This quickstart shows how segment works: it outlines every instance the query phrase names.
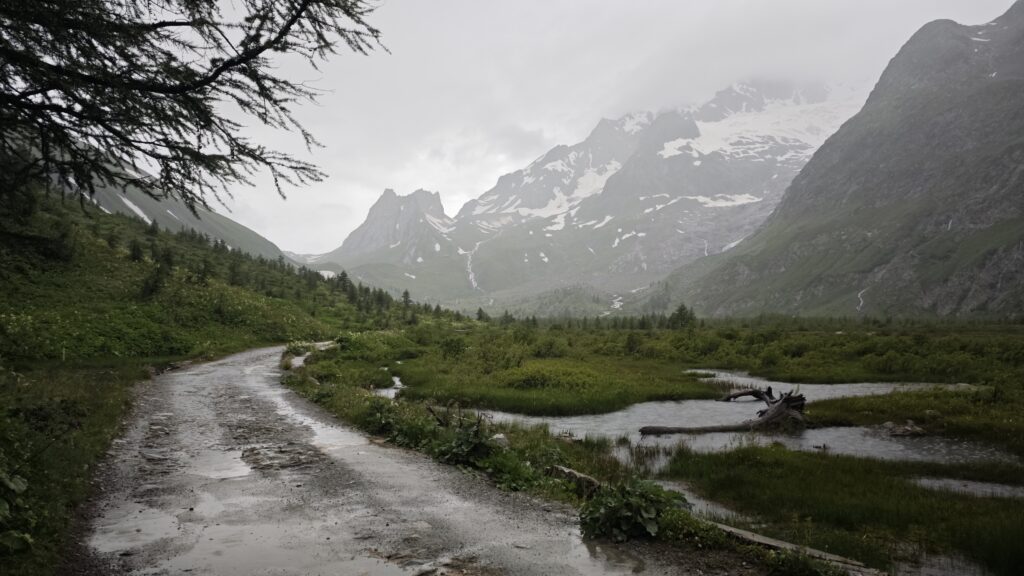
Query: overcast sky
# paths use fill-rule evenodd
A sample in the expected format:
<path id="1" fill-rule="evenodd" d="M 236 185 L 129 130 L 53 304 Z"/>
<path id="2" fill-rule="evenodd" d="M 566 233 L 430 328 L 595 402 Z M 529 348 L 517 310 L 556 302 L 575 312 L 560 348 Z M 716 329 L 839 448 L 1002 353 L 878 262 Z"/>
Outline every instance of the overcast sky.
<path id="1" fill-rule="evenodd" d="M 581 141 L 601 117 L 617 117 L 632 111 L 673 108 L 700 102 L 730 83 L 750 77 L 872 84 L 908 37 L 926 22 L 944 17 L 971 25 L 993 20 L 1013 3 L 1005 0 L 385 0 L 371 17 L 390 53 L 379 51 L 367 57 L 341 53 L 317 70 L 288 68 L 287 73 L 325 91 L 317 104 L 305 104 L 297 115 L 325 146 L 310 157 L 330 175 L 326 182 L 292 191 L 284 201 L 265 185 L 237 189 L 228 214 L 291 252 L 320 253 L 335 249 L 361 221 L 385 187 L 404 195 L 421 188 L 440 192 L 447 212 L 452 215 L 467 201 L 492 187 L 500 175 L 523 167 L 556 144 Z M 306 151 L 294 138 L 260 131 L 256 135 L 267 144 L 304 156 Z"/>

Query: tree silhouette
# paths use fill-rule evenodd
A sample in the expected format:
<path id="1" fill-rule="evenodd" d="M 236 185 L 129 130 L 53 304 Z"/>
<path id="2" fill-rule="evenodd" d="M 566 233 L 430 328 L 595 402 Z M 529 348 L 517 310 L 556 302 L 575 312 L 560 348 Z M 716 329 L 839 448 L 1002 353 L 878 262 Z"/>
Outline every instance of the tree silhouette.
<path id="1" fill-rule="evenodd" d="M 133 187 L 155 198 L 177 197 L 193 210 L 227 194 L 231 185 L 250 182 L 255 172 L 269 172 L 280 195 L 284 185 L 298 185 L 321 180 L 324 174 L 310 163 L 253 142 L 243 134 L 243 122 L 298 132 L 309 148 L 317 145 L 315 138 L 292 116 L 295 103 L 315 99 L 315 89 L 281 75 L 276 54 L 295 54 L 315 66 L 342 47 L 364 55 L 378 45 L 379 32 L 364 20 L 373 9 L 367 0 L 234 0 L 230 5 L 214 0 L 0 0 L 0 204 L 15 208 L 29 201 L 36 185 L 58 181 L 64 190 L 94 192 L 98 186 Z"/>

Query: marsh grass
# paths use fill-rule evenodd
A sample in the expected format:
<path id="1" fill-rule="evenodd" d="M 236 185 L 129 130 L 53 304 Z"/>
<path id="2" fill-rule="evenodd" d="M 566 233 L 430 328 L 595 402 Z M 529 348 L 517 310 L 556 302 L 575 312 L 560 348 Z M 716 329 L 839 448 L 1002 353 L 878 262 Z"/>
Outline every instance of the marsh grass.
<path id="1" fill-rule="evenodd" d="M 899 553 L 899 546 L 909 544 L 937 553 L 958 551 L 1000 575 L 1017 574 L 1024 561 L 1024 501 L 1004 498 L 982 498 L 926 489 L 911 482 L 915 477 L 928 474 L 955 477 L 971 471 L 962 466 L 950 467 L 935 464 L 893 463 L 843 456 L 797 452 L 777 447 L 745 447 L 719 454 L 698 454 L 683 449 L 676 452 L 665 474 L 686 481 L 703 495 L 766 522 L 758 529 L 783 539 L 857 559 L 884 569 Z M 1014 472 L 1006 464 L 977 468 L 972 474 L 977 478 L 1005 478 Z M 1016 467 L 1017 478 L 1023 478 L 1024 469 Z"/>
<path id="2" fill-rule="evenodd" d="M 677 364 L 660 360 L 608 358 L 595 355 L 582 358 L 533 358 L 524 360 L 521 365 L 487 373 L 473 363 L 441 362 L 433 356 L 416 359 L 394 368 L 408 388 L 404 393 L 407 398 L 443 403 L 456 402 L 464 405 L 524 414 L 554 416 L 613 412 L 639 402 L 715 398 L 721 394 L 717 387 L 685 374 Z"/>

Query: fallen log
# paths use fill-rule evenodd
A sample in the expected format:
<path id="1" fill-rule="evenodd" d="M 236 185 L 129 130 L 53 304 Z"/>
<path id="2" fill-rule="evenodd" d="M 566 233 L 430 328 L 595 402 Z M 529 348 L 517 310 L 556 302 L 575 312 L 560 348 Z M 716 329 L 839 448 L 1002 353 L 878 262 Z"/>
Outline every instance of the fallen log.
<path id="1" fill-rule="evenodd" d="M 783 395 L 778 399 L 768 403 L 768 408 L 759 412 L 758 417 L 736 424 L 699 427 L 685 427 L 645 426 L 640 429 L 641 436 L 653 436 L 694 433 L 733 432 L 741 432 L 794 427 L 802 428 L 805 424 L 803 411 L 806 400 L 802 394 L 795 394 L 790 392 Z"/>
<path id="2" fill-rule="evenodd" d="M 756 398 L 770 404 L 772 402 L 776 400 L 771 387 L 767 387 L 764 391 L 756 389 L 740 390 L 721 398 L 720 401 L 725 402 L 729 402 L 736 399 L 749 396 Z"/>

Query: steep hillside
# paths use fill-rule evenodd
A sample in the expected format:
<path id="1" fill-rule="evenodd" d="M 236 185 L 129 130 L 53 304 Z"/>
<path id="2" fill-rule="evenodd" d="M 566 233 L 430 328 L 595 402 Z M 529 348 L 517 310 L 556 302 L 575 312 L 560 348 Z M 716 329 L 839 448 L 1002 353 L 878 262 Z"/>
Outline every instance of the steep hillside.
<path id="1" fill-rule="evenodd" d="M 4 363 L 40 360 L 79 360 L 100 357 L 133 358 L 160 356 L 198 355 L 299 338 L 332 338 L 344 326 L 356 326 L 383 318 L 392 300 L 385 293 L 344 283 L 341 278 L 326 280 L 315 272 L 230 249 L 219 240 L 212 244 L 197 232 L 155 232 L 138 219 L 117 214 L 107 215 L 93 205 L 42 198 L 37 211 L 24 221 L 0 220 L 0 358 Z"/>
<path id="2" fill-rule="evenodd" d="M 218 239 L 226 243 L 231 248 L 273 260 L 285 255 L 275 244 L 252 230 L 218 213 L 198 208 L 198 218 L 181 202 L 173 198 L 157 200 L 130 188 L 126 190 L 98 187 L 96 194 L 92 200 L 103 211 L 109 213 L 117 213 L 138 218 L 148 223 L 155 221 L 162 229 L 174 231 L 193 229 L 214 239 Z M 302 263 L 289 256 L 285 256 L 293 263 Z"/>
<path id="3" fill-rule="evenodd" d="M 549 298 L 553 296 L 559 310 L 594 313 L 596 297 L 599 313 L 616 313 L 625 295 L 639 293 L 677 268 L 701 257 L 726 251 L 749 234 L 768 216 L 791 181 L 817 148 L 862 102 L 855 91 L 777 82 L 752 82 L 728 87 L 700 108 L 631 114 L 616 120 L 601 120 L 584 141 L 571 146 L 557 146 L 525 168 L 501 177 L 493 188 L 465 205 L 453 219 L 445 217 L 438 198 L 422 191 L 403 198 L 387 190 L 364 222 L 338 250 L 315 259 L 315 266 L 343 266 L 359 279 L 397 291 L 406 287 L 428 299 L 464 309 L 512 307 L 530 313 L 530 300 L 542 295 L 535 311 L 551 311 Z"/>
<path id="4" fill-rule="evenodd" d="M 1024 2 L 1018 2 L 1003 17 L 983 26 L 965 26 L 949 21 L 931 22 L 914 35 L 890 63 L 863 109 L 826 142 L 797 177 L 776 210 L 759 231 L 727 255 L 700 264 L 704 271 L 682 269 L 665 283 L 674 300 L 684 299 L 705 314 L 722 315 L 769 313 L 800 314 L 973 315 L 1019 316 L 1024 310 Z"/>

